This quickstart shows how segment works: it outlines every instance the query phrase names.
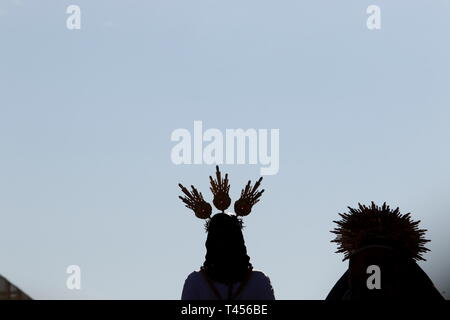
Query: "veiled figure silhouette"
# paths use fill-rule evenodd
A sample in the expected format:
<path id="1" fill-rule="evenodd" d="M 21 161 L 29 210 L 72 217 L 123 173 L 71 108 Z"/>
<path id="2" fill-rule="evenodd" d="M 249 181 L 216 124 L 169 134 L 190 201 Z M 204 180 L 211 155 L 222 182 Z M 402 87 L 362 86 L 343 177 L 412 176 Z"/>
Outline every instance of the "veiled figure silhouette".
<path id="1" fill-rule="evenodd" d="M 334 286 L 325 300 L 444 300 L 442 296 L 433 284 L 431 280 L 415 261 L 424 260 L 421 255 L 429 250 L 423 246 L 430 240 L 424 239 L 425 230 L 418 229 L 419 221 L 415 222 L 410 219 L 410 214 L 401 215 L 399 209 L 391 210 L 385 203 L 382 207 L 377 206 L 372 202 L 371 206 L 365 206 L 360 204 L 358 209 L 349 208 L 351 213 L 341 214 L 342 220 L 336 222 L 339 227 L 332 231 L 338 236 L 333 241 L 339 243 L 339 252 L 345 253 L 345 260 L 349 260 L 349 268 Z M 376 272 L 378 273 L 378 286 L 373 286 L 372 279 Z M 377 270 L 373 271 L 373 265 Z"/>

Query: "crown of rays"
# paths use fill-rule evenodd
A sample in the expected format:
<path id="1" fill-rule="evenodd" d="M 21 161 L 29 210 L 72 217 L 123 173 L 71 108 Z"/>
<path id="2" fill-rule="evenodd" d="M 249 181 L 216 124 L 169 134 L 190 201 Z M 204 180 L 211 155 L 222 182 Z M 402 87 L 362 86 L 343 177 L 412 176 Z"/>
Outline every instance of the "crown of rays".
<path id="1" fill-rule="evenodd" d="M 236 216 L 242 217 L 250 214 L 254 205 L 258 202 L 264 191 L 265 190 L 257 191 L 263 178 L 261 177 L 252 187 L 250 179 L 241 192 L 240 198 L 234 203 L 234 209 Z M 181 184 L 179 186 L 184 194 L 184 196 L 178 196 L 185 204 L 186 207 L 194 211 L 196 217 L 203 219 L 208 219 L 211 217 L 212 207 L 209 203 L 204 200 L 202 193 L 197 190 L 194 186 L 191 186 L 191 192 Z M 216 166 L 216 180 L 209 176 L 211 185 L 210 189 L 214 196 L 213 201 L 214 206 L 219 210 L 223 212 L 231 205 L 231 199 L 229 196 L 230 187 L 227 173 L 223 179 L 218 166 Z"/>
<path id="2" fill-rule="evenodd" d="M 393 244 L 407 255 L 415 260 L 426 260 L 421 255 L 429 250 L 424 245 L 431 240 L 425 240 L 424 235 L 427 230 L 418 228 L 419 221 L 413 221 L 410 217 L 410 213 L 405 214 L 401 214 L 398 207 L 393 211 L 385 202 L 381 207 L 372 202 L 370 206 L 362 205 L 358 203 L 358 208 L 354 208 L 348 207 L 349 213 L 338 214 L 343 218 L 339 221 L 332 221 L 339 226 L 330 232 L 336 234 L 336 238 L 330 242 L 338 243 L 338 249 L 335 253 L 344 253 L 344 260 L 348 259 L 352 253 L 369 243 L 376 244 L 377 242 L 384 241 Z"/>

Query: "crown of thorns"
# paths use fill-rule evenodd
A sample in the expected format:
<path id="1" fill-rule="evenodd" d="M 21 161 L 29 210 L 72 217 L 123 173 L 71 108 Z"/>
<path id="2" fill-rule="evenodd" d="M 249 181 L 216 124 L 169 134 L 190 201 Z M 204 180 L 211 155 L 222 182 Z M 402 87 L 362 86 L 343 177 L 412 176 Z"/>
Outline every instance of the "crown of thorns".
<path id="1" fill-rule="evenodd" d="M 339 226 L 330 232 L 336 234 L 336 238 L 330 242 L 338 243 L 338 249 L 335 253 L 344 253 L 344 260 L 348 259 L 355 251 L 368 244 L 389 243 L 395 247 L 402 250 L 406 255 L 416 260 L 425 260 L 421 255 L 429 250 L 424 245 L 431 240 L 424 239 L 425 232 L 428 230 L 417 228 L 420 221 L 413 221 L 410 217 L 410 213 L 405 214 L 401 214 L 398 207 L 393 211 L 385 202 L 381 207 L 372 202 L 370 206 L 362 205 L 358 203 L 358 208 L 354 208 L 348 207 L 349 213 L 338 214 L 343 218 L 339 221 L 332 221 Z"/>
<path id="2" fill-rule="evenodd" d="M 250 179 L 244 189 L 242 189 L 240 197 L 234 204 L 234 210 L 236 215 L 242 217 L 250 214 L 253 206 L 259 201 L 265 189 L 258 191 L 260 185 L 263 178 L 261 177 L 252 187 Z M 194 186 L 191 186 L 192 191 L 190 191 L 181 184 L 178 184 L 185 196 L 178 196 L 185 204 L 186 207 L 194 211 L 196 217 L 203 219 L 207 219 L 211 217 L 212 207 L 209 203 L 204 200 L 202 193 L 197 190 Z M 223 179 L 218 166 L 216 166 L 216 179 L 213 179 L 210 175 L 210 189 L 214 195 L 213 202 L 214 206 L 219 210 L 223 212 L 230 206 L 231 202 L 229 195 L 229 191 L 230 187 L 227 173 Z"/>

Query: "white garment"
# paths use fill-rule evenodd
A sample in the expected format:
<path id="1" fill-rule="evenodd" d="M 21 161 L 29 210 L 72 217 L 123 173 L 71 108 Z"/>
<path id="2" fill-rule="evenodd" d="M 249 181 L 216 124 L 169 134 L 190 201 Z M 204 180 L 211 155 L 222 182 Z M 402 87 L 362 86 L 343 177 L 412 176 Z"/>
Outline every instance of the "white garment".
<path id="1" fill-rule="evenodd" d="M 274 292 L 269 278 L 261 271 L 253 270 L 250 275 L 245 285 L 238 296 L 234 299 L 239 300 L 275 300 Z M 186 278 L 184 285 L 181 300 L 216 300 L 218 299 L 205 278 L 201 271 L 194 271 Z M 223 299 L 227 299 L 229 289 L 228 285 L 214 281 L 211 281 Z M 241 283 L 237 282 L 232 285 L 232 294 L 235 295 Z"/>

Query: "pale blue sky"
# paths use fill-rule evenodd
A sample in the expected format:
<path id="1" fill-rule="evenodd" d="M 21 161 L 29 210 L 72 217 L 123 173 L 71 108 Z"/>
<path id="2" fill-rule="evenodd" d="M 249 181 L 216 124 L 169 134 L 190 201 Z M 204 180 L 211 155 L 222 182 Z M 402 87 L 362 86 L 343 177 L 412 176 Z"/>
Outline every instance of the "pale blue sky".
<path id="1" fill-rule="evenodd" d="M 333 222 L 348 205 L 355 206 L 357 202 L 386 201 L 421 220 L 432 242 L 423 267 L 441 291 L 450 292 L 450 259 L 448 253 L 450 218 L 450 89 L 450 1 L 388 0 L 315 1 L 159 0 L 145 1 L 91 0 L 0 0 L 0 223 L 0 271 L 35 298 L 104 298 L 179 299 L 185 277 L 203 263 L 205 235 L 202 224 L 178 201 L 178 182 L 197 185 L 209 200 L 208 175 L 214 173 L 214 166 L 174 166 L 170 160 L 170 134 L 176 128 L 192 129 L 194 120 L 202 120 L 205 128 L 280 128 L 280 172 L 263 180 L 266 193 L 246 221 L 245 236 L 253 265 L 270 275 L 278 299 L 323 299 L 347 267 L 330 242 Z M 230 176 L 233 200 L 247 180 L 258 178 L 259 166 L 223 166 Z M 366 27 L 366 7 L 372 3 L 382 7 L 382 30 L 370 32 Z M 82 270 L 82 291 L 71 291 L 65 288 L 67 265 L 78 264 Z M 66 30 L 66 6 L 77 3 L 82 9 L 82 30 Z"/>

